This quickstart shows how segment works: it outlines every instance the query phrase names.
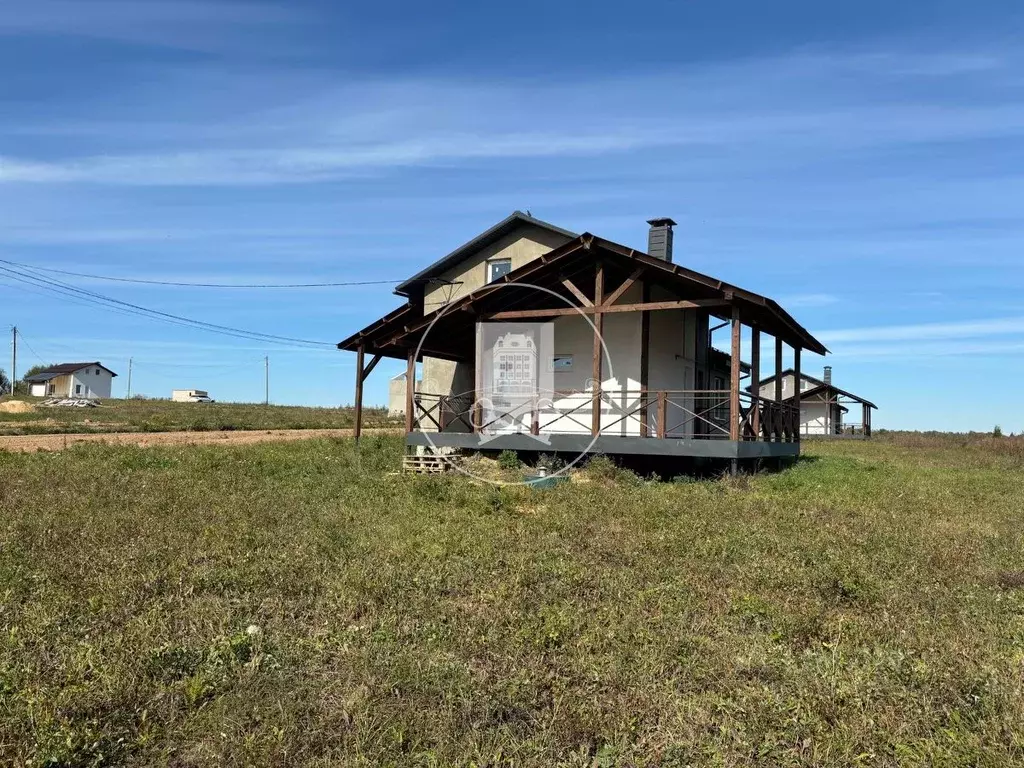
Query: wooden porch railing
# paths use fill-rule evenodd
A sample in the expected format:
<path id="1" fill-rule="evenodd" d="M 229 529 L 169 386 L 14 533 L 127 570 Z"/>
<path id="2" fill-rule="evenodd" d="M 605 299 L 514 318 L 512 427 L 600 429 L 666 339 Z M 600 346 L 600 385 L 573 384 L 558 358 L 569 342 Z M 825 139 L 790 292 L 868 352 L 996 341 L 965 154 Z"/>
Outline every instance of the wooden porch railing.
<path id="1" fill-rule="evenodd" d="M 486 415 L 471 394 L 449 395 L 418 393 L 414 395 L 413 430 L 447 432 L 519 432 L 533 434 L 592 434 L 593 414 L 593 393 L 588 391 L 555 392 L 552 396 L 521 400 L 513 405 L 490 409 Z M 607 436 L 636 437 L 663 439 L 730 439 L 730 392 L 726 390 L 601 390 L 600 395 L 600 434 Z M 744 392 L 740 394 L 739 433 L 742 440 L 759 440 L 769 442 L 791 442 L 799 440 L 798 410 L 791 404 L 781 403 Z"/>

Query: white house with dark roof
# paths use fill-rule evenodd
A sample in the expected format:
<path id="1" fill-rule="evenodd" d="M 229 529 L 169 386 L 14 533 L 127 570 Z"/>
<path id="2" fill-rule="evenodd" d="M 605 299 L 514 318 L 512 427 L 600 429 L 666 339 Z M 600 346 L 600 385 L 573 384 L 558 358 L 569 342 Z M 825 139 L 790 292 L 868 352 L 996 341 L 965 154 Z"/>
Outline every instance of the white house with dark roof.
<path id="1" fill-rule="evenodd" d="M 776 381 L 780 380 L 781 401 L 792 403 L 796 395 L 796 382 L 799 375 L 800 387 L 800 433 L 807 436 L 871 436 L 871 411 L 878 408 L 874 403 L 835 386 L 832 381 L 832 366 L 825 366 L 822 379 L 789 369 L 760 381 L 760 397 L 773 401 L 777 397 Z M 852 422 L 846 417 L 851 407 L 861 406 L 861 419 L 860 423 Z"/>
<path id="2" fill-rule="evenodd" d="M 80 362 L 78 363 L 64 363 L 50 367 L 24 379 L 29 384 L 31 396 L 39 396 L 98 398 L 111 398 L 112 380 L 117 374 L 98 362 Z"/>

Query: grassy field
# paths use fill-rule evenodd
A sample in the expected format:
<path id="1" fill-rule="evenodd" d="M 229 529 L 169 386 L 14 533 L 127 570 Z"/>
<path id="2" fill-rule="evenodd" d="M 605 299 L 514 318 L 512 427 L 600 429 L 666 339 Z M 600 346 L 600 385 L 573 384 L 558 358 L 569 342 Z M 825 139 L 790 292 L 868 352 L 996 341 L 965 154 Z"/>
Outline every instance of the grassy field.
<path id="1" fill-rule="evenodd" d="M 323 408 L 236 403 L 179 403 L 166 400 L 104 400 L 98 408 L 55 408 L 39 407 L 45 398 L 19 397 L 16 399 L 32 403 L 36 409 L 26 413 L 0 413 L 0 435 L 41 434 L 72 432 L 119 432 L 134 431 L 155 432 L 189 430 L 199 431 L 273 429 L 348 428 L 353 426 L 353 408 Z M 380 426 L 399 422 L 387 420 L 386 409 L 364 409 L 364 425 Z M 2 398 L 0 403 L 9 402 L 10 398 Z"/>
<path id="2" fill-rule="evenodd" d="M 994 766 L 1024 763 L 1024 444 L 1023 440 L 896 435 L 865 443 L 806 444 L 807 458 L 785 472 L 731 480 L 648 482 L 598 461 L 575 481 L 545 492 L 477 485 L 461 477 L 398 477 L 399 438 L 369 438 L 358 455 L 350 441 L 320 441 L 227 448 L 140 449 L 91 446 L 50 454 L 0 456 L 0 764 L 44 766 L 146 765 L 579 766 L 907 765 Z"/>

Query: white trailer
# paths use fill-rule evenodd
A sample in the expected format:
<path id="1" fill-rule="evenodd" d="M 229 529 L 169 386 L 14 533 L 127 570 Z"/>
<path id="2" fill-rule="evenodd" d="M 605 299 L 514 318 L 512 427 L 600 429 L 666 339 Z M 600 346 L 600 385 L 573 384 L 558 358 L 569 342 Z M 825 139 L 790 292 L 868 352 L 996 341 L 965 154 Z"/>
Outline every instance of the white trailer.
<path id="1" fill-rule="evenodd" d="M 171 394 L 171 400 L 175 402 L 211 402 L 207 391 L 195 389 L 174 389 Z"/>

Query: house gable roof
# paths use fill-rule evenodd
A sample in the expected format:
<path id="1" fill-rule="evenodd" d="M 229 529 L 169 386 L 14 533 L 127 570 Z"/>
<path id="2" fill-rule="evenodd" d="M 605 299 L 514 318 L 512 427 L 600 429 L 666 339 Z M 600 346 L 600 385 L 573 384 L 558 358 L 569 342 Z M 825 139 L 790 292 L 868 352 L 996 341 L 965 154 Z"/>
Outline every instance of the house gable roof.
<path id="1" fill-rule="evenodd" d="M 27 377 L 25 381 L 47 381 L 61 375 L 71 374 L 86 368 L 99 367 L 104 369 L 113 376 L 117 376 L 117 374 L 96 360 L 92 362 L 64 363 L 48 367 L 44 370 L 39 372 L 31 377 Z M 40 378 L 44 376 L 48 378 Z"/>
<path id="2" fill-rule="evenodd" d="M 875 404 L 865 399 L 833 385 L 829 385 L 821 384 L 821 385 L 813 387 L 800 393 L 801 398 L 808 398 L 818 394 L 825 394 L 829 400 L 833 394 L 847 397 L 871 408 L 878 409 Z M 784 402 L 794 399 L 795 395 L 784 399 Z"/>
<path id="3" fill-rule="evenodd" d="M 396 286 L 394 293 L 407 297 L 413 288 L 437 277 L 481 249 L 499 240 L 524 224 L 540 228 L 562 236 L 569 240 L 576 238 L 577 234 L 536 218 L 529 214 L 517 210 L 493 226 L 419 272 L 415 275 Z"/>
<path id="4" fill-rule="evenodd" d="M 832 385 L 827 384 L 822 380 L 802 372 L 799 377 L 810 382 L 815 386 L 801 392 L 801 398 L 822 393 L 833 393 L 847 397 L 877 410 L 877 406 L 861 397 Z M 759 387 L 763 387 L 777 378 L 774 374 L 759 381 Z M 787 368 L 777 375 L 784 377 L 795 374 L 795 369 Z M 783 399 L 785 401 L 792 400 L 795 395 Z"/>
<path id="5" fill-rule="evenodd" d="M 827 354 L 827 349 L 773 300 L 588 233 L 584 233 L 538 258 L 519 267 L 503 277 L 429 313 L 417 316 L 423 310 L 411 301 L 337 344 L 340 349 L 353 350 L 361 346 L 373 353 L 401 359 L 418 346 L 421 354 L 451 360 L 472 359 L 474 316 L 538 303 L 536 287 L 545 287 L 552 293 L 563 286 L 565 279 L 577 274 L 592 274 L 594 259 L 599 259 L 625 276 L 639 270 L 644 281 L 654 282 L 686 299 L 706 300 L 716 305 L 733 305 L 739 308 L 746 321 L 794 344 L 820 354 Z M 429 344 L 422 343 L 429 330 Z"/>
<path id="6" fill-rule="evenodd" d="M 782 374 L 774 374 L 760 380 L 760 384 L 763 385 L 769 382 L 774 381 L 777 375 L 784 377 L 795 374 L 795 369 L 791 368 L 787 368 L 780 373 Z M 800 378 L 814 383 L 817 385 L 824 385 L 824 381 L 801 371 Z"/>

